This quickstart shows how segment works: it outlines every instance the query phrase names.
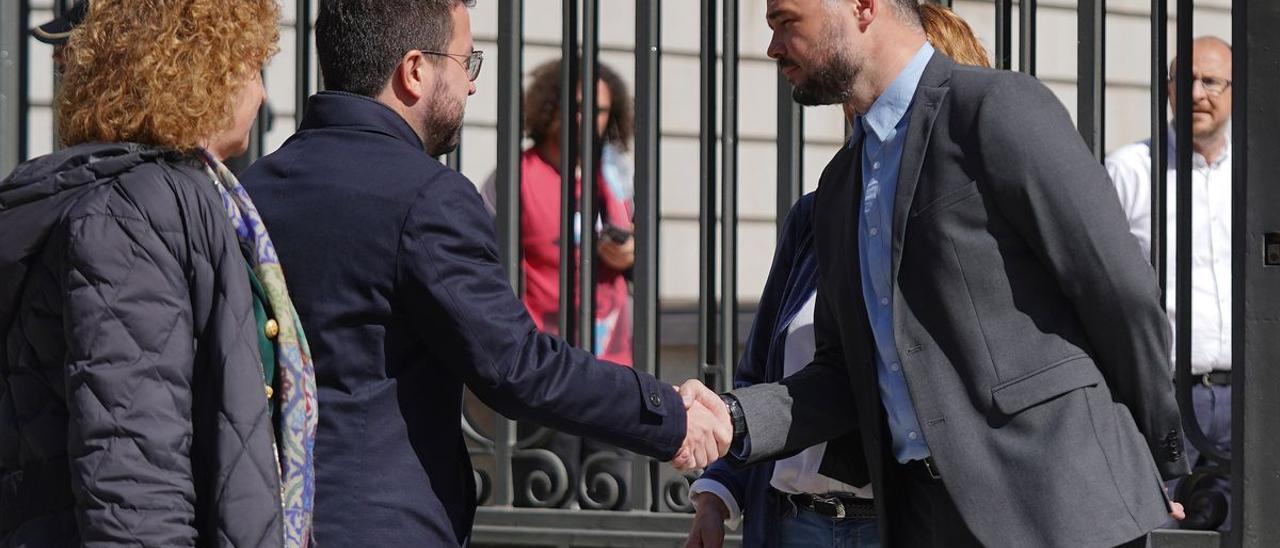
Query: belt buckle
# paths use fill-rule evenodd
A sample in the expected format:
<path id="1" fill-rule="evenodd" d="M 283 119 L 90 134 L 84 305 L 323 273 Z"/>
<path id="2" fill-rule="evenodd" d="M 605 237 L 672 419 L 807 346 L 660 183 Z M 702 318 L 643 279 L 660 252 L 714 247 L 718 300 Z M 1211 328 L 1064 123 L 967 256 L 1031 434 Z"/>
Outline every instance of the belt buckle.
<path id="1" fill-rule="evenodd" d="M 1208 388 L 1212 388 L 1213 384 L 1211 381 L 1209 372 L 1205 374 L 1201 375 L 1201 384 Z"/>
<path id="2" fill-rule="evenodd" d="M 941 474 L 937 471 L 935 463 L 931 456 L 923 458 L 923 461 L 925 468 L 929 475 L 933 480 L 941 480 L 942 478 Z"/>
<path id="3" fill-rule="evenodd" d="M 842 519 L 846 517 L 846 510 L 842 502 L 838 497 L 828 498 L 815 495 L 811 495 L 815 510 L 818 505 L 832 508 L 832 517 L 838 519 Z"/>

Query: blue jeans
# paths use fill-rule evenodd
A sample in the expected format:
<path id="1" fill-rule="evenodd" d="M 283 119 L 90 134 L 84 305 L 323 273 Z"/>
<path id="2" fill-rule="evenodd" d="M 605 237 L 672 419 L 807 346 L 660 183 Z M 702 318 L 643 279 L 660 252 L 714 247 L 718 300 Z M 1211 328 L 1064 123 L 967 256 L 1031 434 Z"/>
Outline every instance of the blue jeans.
<path id="1" fill-rule="evenodd" d="M 838 519 L 826 516 L 804 508 L 799 508 L 785 500 L 781 500 L 779 515 L 770 532 L 771 541 L 768 546 L 782 548 L 879 548 L 880 544 L 877 519 L 851 518 Z"/>

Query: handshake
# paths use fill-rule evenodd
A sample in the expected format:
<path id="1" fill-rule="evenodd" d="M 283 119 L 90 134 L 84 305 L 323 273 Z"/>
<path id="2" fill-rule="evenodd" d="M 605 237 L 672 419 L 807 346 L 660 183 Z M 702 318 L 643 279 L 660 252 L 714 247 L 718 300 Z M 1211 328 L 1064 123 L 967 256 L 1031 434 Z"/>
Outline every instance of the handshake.
<path id="1" fill-rule="evenodd" d="M 727 407 L 721 397 L 697 380 L 690 379 L 677 388 L 686 409 L 687 425 L 686 435 L 682 445 L 671 462 L 673 467 L 681 471 L 688 471 L 703 468 L 728 453 L 733 435 L 733 427 Z"/>

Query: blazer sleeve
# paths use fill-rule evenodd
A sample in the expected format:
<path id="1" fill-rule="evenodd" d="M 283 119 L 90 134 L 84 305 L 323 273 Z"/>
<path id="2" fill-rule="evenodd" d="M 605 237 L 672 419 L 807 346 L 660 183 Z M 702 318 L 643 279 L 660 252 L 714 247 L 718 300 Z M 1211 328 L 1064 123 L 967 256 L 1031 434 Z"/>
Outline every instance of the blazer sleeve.
<path id="1" fill-rule="evenodd" d="M 599 359 L 556 338 L 539 332 L 509 285 L 498 258 L 492 222 L 474 186 L 457 172 L 445 171 L 426 183 L 409 210 L 401 235 L 397 283 L 409 296 L 409 309 L 429 342 L 433 358 L 451 368 L 485 404 L 509 418 L 527 420 L 572 434 L 589 437 L 665 461 L 672 459 L 682 443 L 686 430 L 684 404 L 674 388 L 645 373 Z"/>
<path id="2" fill-rule="evenodd" d="M 191 416 L 194 354 L 191 306 L 184 272 L 155 232 L 140 218 L 117 214 L 97 214 L 70 220 L 63 273 L 66 388 L 69 427 L 68 444 L 77 523 L 84 546 L 195 546 L 196 540 L 191 444 L 193 432 Z"/>
<path id="3" fill-rule="evenodd" d="M 1147 442 L 1165 479 L 1188 474 L 1188 463 L 1181 457 L 1181 425 L 1170 372 L 1169 331 L 1154 272 L 1134 238 L 1103 166 L 1095 160 L 1077 133 L 1066 110 L 1048 89 L 1031 77 L 1011 73 L 1001 85 L 992 87 L 980 104 L 976 126 L 984 177 L 1000 210 L 1030 246 L 1070 300 L 1084 328 L 1097 365 L 1107 379 L 1114 398 L 1128 407 Z"/>

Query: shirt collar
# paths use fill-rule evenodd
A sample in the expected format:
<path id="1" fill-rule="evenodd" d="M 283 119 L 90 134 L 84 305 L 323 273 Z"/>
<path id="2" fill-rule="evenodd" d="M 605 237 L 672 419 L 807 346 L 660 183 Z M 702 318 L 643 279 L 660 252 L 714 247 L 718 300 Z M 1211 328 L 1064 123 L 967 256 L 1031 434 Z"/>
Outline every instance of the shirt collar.
<path id="1" fill-rule="evenodd" d="M 1193 166 L 1201 168 L 1211 168 L 1215 169 L 1231 158 L 1232 152 L 1231 131 L 1233 130 L 1228 122 L 1226 144 L 1222 153 L 1216 161 L 1210 164 L 1205 157 L 1195 150 L 1192 151 L 1192 158 Z M 1169 169 L 1176 169 L 1176 131 L 1173 123 L 1170 123 L 1168 130 L 1167 146 L 1166 150 L 1168 155 Z"/>
<path id="2" fill-rule="evenodd" d="M 854 141 L 862 137 L 862 131 L 871 131 L 881 142 L 898 125 L 909 109 L 919 82 L 927 65 L 936 50 L 926 41 L 908 64 L 872 105 L 866 114 L 859 116 L 854 126 Z"/>

